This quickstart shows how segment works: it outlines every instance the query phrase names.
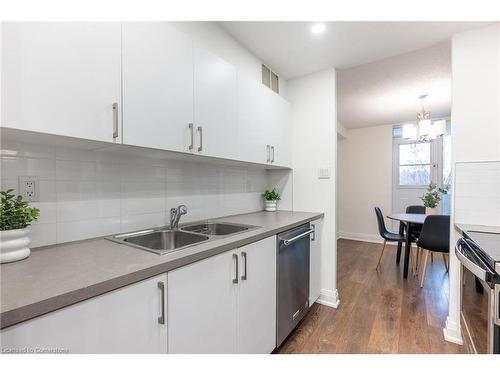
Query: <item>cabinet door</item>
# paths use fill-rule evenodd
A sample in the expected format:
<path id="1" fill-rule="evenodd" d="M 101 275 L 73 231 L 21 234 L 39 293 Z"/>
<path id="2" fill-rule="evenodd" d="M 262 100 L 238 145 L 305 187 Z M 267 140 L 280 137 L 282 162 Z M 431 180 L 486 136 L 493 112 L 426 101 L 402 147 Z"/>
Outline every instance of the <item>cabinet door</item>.
<path id="1" fill-rule="evenodd" d="M 237 96 L 238 106 L 238 130 L 239 160 L 264 164 L 268 162 L 268 157 L 265 146 L 270 144 L 268 137 L 269 129 L 265 121 L 265 117 L 268 110 L 268 105 L 263 94 L 267 88 L 260 83 L 240 74 L 238 76 L 238 92 Z"/>
<path id="2" fill-rule="evenodd" d="M 113 134 L 115 122 L 119 125 L 119 114 L 121 110 L 121 27 L 119 23 L 88 23 L 84 22 L 58 23 L 47 22 L 39 23 L 2 23 L 2 126 L 19 129 L 95 140 L 120 142 L 120 134 L 114 139 Z M 115 111 L 112 103 L 117 103 Z"/>
<path id="3" fill-rule="evenodd" d="M 270 100 L 271 106 L 269 118 L 270 118 L 270 127 L 272 131 L 270 135 L 270 142 L 274 149 L 274 155 L 272 163 L 273 165 L 289 167 L 291 165 L 290 144 L 291 135 L 290 112 L 291 111 L 290 104 L 280 96 L 270 90 L 272 96 Z"/>
<path id="4" fill-rule="evenodd" d="M 193 55 L 191 39 L 164 22 L 150 22 L 146 23 L 123 23 L 123 143 L 133 145 L 177 151 L 189 151 L 190 135 L 189 124 L 193 122 Z"/>
<path id="5" fill-rule="evenodd" d="M 1 339 L 3 348 L 55 348 L 66 349 L 71 353 L 167 353 L 167 338 L 166 325 L 160 324 L 158 319 L 161 315 L 162 309 L 161 302 L 165 303 L 166 298 L 162 298 L 158 283 L 162 282 L 166 288 L 166 273 L 76 304 L 2 330 Z"/>
<path id="6" fill-rule="evenodd" d="M 311 226 L 314 226 L 315 233 L 314 236 L 311 236 L 310 255 L 310 283 L 309 304 L 310 306 L 319 298 L 321 290 L 321 246 L 322 230 L 323 220 L 319 219 L 311 222 Z"/>
<path id="7" fill-rule="evenodd" d="M 236 252 L 226 252 L 175 270 L 168 274 L 168 325 L 169 353 L 234 353 L 236 349 L 237 328 L 236 323 L 236 297 L 239 284 L 232 283 L 236 276 Z"/>
<path id="8" fill-rule="evenodd" d="M 236 98 L 237 90 L 236 71 L 235 67 L 207 50 L 195 45 L 194 50 L 194 118 L 197 143 L 195 151 L 204 155 L 235 159 L 238 153 L 237 135 L 238 131 L 236 111 Z"/>
<path id="9" fill-rule="evenodd" d="M 276 347 L 276 237 L 273 236 L 240 248 L 240 286 L 238 302 L 238 353 L 270 353 Z"/>

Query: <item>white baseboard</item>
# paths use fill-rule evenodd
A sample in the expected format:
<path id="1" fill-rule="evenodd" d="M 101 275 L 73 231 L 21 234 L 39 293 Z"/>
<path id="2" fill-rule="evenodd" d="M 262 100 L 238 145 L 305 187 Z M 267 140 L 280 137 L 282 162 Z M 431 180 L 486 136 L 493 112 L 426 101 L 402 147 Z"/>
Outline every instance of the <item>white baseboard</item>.
<path id="1" fill-rule="evenodd" d="M 332 291 L 330 290 L 322 289 L 319 297 L 317 301 L 316 302 L 323 305 L 331 307 L 336 308 L 338 307 L 340 302 L 339 297 L 338 290 L 336 289 Z"/>
<path id="2" fill-rule="evenodd" d="M 383 243 L 383 239 L 379 235 L 363 233 L 341 232 L 340 231 L 338 237 L 342 239 L 353 240 L 365 242 L 378 243 Z"/>
<path id="3" fill-rule="evenodd" d="M 457 322 L 451 321 L 449 315 L 446 320 L 445 328 L 443 328 L 444 339 L 447 341 L 451 342 L 456 344 L 463 345 L 463 341 L 461 333 L 460 326 Z"/>

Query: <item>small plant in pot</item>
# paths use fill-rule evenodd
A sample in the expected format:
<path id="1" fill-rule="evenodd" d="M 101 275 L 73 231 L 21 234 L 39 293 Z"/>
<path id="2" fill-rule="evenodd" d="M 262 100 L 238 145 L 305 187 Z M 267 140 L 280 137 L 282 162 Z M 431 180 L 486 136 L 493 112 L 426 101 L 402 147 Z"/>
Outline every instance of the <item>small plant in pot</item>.
<path id="1" fill-rule="evenodd" d="M 439 203 L 442 199 L 443 194 L 447 194 L 448 191 L 444 188 L 439 187 L 434 183 L 430 183 L 425 194 L 420 197 L 423 203 L 426 208 L 426 214 L 439 214 L 440 212 L 438 208 Z"/>
<path id="2" fill-rule="evenodd" d="M 15 196 L 12 189 L 0 192 L 1 201 L 0 202 L 0 263 L 5 263 L 17 261 L 26 258 L 30 255 L 30 251 L 29 247 L 30 241 L 29 236 L 30 228 L 30 224 L 38 219 L 40 214 L 39 209 L 29 206 L 28 202 L 23 200 L 22 196 Z"/>
<path id="3" fill-rule="evenodd" d="M 265 201 L 265 211 L 277 211 L 277 203 L 281 198 L 279 194 L 276 190 L 276 189 L 271 190 L 273 191 L 266 190 L 262 195 Z"/>

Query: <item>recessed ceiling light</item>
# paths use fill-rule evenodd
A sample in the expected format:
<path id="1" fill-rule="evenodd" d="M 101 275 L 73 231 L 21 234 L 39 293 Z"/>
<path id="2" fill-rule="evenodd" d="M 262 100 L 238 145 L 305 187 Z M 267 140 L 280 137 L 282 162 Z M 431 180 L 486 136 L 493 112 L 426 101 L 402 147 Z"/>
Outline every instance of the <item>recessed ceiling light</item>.
<path id="1" fill-rule="evenodd" d="M 311 28 L 311 33 L 316 34 L 316 35 L 321 34 L 325 31 L 326 27 L 324 23 L 315 23 Z"/>

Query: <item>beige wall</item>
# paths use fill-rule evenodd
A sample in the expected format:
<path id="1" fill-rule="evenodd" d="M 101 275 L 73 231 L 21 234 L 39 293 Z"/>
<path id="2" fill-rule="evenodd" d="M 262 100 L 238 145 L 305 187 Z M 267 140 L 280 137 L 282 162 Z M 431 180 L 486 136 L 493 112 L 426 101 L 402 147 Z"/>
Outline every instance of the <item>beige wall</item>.
<path id="1" fill-rule="evenodd" d="M 338 205 L 339 237 L 381 242 L 374 213 L 374 206 L 379 206 L 385 215 L 390 213 L 392 208 L 392 125 L 383 125 L 374 127 L 355 129 L 348 129 L 345 134 L 346 138 L 339 140 L 338 181 L 339 194 L 338 199 Z"/>

